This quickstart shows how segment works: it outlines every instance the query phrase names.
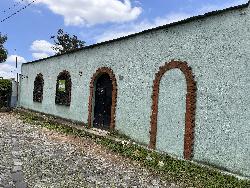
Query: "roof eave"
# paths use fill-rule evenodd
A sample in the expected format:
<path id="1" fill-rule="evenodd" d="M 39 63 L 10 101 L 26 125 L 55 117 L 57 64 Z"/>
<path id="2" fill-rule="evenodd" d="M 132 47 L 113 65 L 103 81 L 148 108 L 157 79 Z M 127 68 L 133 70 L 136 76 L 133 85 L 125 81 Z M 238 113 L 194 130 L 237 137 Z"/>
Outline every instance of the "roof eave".
<path id="1" fill-rule="evenodd" d="M 125 36 L 110 40 L 94 44 L 77 49 L 60 54 L 55 55 L 29 62 L 23 64 L 23 65 L 27 64 L 34 63 L 42 61 L 56 57 L 62 56 L 67 54 L 71 54 L 82 50 L 87 49 L 94 48 L 94 47 L 110 43 L 118 41 L 132 37 L 145 33 L 165 28 L 167 28 L 178 25 L 191 22 L 195 20 L 201 19 L 204 18 L 211 16 L 220 14 L 228 11 L 242 9 L 242 8 L 246 8 L 249 6 L 250 2 L 250 0 L 248 2 L 244 4 L 231 7 L 220 10 L 217 10 L 206 13 L 202 15 L 193 16 L 186 19 L 171 23 L 160 26 L 153 28 L 141 31 L 141 32 L 136 33 Z"/>

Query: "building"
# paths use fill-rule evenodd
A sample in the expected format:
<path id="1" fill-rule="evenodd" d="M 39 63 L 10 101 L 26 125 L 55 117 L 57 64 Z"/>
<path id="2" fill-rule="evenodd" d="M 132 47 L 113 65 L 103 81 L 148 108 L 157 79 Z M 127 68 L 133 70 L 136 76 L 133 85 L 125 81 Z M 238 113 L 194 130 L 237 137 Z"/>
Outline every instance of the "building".
<path id="1" fill-rule="evenodd" d="M 186 159 L 218 166 L 241 175 L 250 176 L 250 54 L 250 8 L 249 3 L 205 14 L 117 39 L 85 47 L 79 50 L 23 64 L 20 82 L 20 105 L 25 108 L 88 124 L 89 127 L 95 127 L 103 129 L 114 129 L 129 136 L 135 140 L 157 150 Z"/>

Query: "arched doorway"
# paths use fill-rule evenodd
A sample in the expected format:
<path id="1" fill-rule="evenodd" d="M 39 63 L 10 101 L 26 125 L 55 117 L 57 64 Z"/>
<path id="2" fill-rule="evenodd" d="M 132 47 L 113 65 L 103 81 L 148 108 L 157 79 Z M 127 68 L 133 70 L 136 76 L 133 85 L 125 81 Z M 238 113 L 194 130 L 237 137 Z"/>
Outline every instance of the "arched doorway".
<path id="1" fill-rule="evenodd" d="M 110 68 L 104 67 L 101 68 L 100 67 L 92 77 L 90 84 L 89 108 L 88 122 L 88 126 L 107 130 L 108 129 L 114 129 L 115 125 L 115 114 L 117 98 L 117 84 L 115 76 L 113 72 Z"/>
<path id="2" fill-rule="evenodd" d="M 111 116 L 112 96 L 112 81 L 111 79 L 107 73 L 103 73 L 99 78 L 97 78 L 95 85 L 95 93 L 94 110 L 93 127 L 103 129 L 109 129 L 111 120 Z"/>
<path id="3" fill-rule="evenodd" d="M 159 97 L 160 83 L 163 76 L 166 72 L 174 69 L 178 69 L 184 74 L 186 81 L 186 100 L 185 119 L 184 142 L 184 148 L 183 155 L 185 159 L 191 159 L 193 154 L 194 131 L 195 123 L 196 98 L 196 83 L 194 79 L 194 76 L 191 69 L 186 62 L 174 61 L 172 61 L 160 67 L 159 71 L 155 74 L 155 79 L 153 83 L 152 106 L 151 122 L 150 139 L 149 147 L 153 149 L 156 149 L 157 130 L 158 116 Z"/>

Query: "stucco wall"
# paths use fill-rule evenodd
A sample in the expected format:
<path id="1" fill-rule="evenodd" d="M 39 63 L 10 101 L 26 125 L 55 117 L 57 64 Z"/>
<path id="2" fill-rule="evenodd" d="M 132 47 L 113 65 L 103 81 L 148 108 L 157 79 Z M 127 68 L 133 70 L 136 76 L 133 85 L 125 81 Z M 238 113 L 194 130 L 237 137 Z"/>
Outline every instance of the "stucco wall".
<path id="1" fill-rule="evenodd" d="M 185 76 L 181 70 L 177 69 L 172 69 L 174 70 L 167 71 L 161 79 L 160 83 L 159 92 L 158 117 L 157 130 L 156 149 L 162 151 L 181 157 L 183 157 L 184 144 L 185 122 L 186 100 L 187 86 Z"/>
<path id="2" fill-rule="evenodd" d="M 12 90 L 11 103 L 11 107 L 16 107 L 17 103 L 17 93 L 18 93 L 17 89 L 17 85 L 18 83 L 14 80 L 10 81 L 12 82 Z"/>
<path id="3" fill-rule="evenodd" d="M 216 165 L 244 175 L 250 176 L 250 150 L 250 100 L 249 96 L 250 90 L 250 12 L 247 8 L 240 10 L 235 10 L 168 28 L 156 30 L 122 40 L 105 44 L 73 53 L 22 66 L 21 93 L 21 106 L 27 108 L 87 123 L 88 113 L 89 82 L 92 76 L 99 67 L 110 67 L 116 76 L 118 88 L 118 93 L 116 113 L 116 129 L 142 143 L 149 144 L 150 117 L 152 101 L 151 97 L 153 81 L 160 66 L 173 59 L 187 62 L 192 69 L 197 85 L 197 100 L 194 155 L 194 160 L 200 161 Z M 63 70 L 70 71 L 72 82 L 72 98 L 70 107 L 55 105 L 56 77 Z M 34 103 L 32 99 L 34 78 L 40 73 L 44 75 L 44 98 L 42 104 Z M 164 126 L 164 118 L 160 118 L 158 124 Z M 159 112 L 164 111 L 160 105 Z M 171 136 L 167 130 L 166 137 Z M 80 76 L 79 71 L 84 73 Z M 119 79 L 122 75 L 124 79 Z"/>

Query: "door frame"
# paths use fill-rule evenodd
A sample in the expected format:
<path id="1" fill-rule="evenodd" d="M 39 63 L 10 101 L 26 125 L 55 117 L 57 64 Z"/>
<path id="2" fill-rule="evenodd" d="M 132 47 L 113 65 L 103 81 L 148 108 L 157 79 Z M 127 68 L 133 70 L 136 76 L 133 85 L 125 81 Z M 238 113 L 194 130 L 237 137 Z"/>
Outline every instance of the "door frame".
<path id="1" fill-rule="evenodd" d="M 149 148 L 154 149 L 156 149 L 157 126 L 158 111 L 158 107 L 159 93 L 160 87 L 159 89 L 161 79 L 166 72 L 172 69 L 177 69 L 181 70 L 184 74 L 186 79 L 187 86 L 186 101 L 185 126 L 184 143 L 184 150 L 183 154 L 185 159 L 190 160 L 193 156 L 194 133 L 195 125 L 196 98 L 196 90 L 197 92 L 196 82 L 191 68 L 186 62 L 176 61 L 172 60 L 172 61 L 160 67 L 159 71 L 155 74 L 155 79 L 153 83 L 152 104 L 152 109 L 151 120 L 150 125 L 151 123 L 150 134 L 150 139 Z"/>
<path id="2" fill-rule="evenodd" d="M 110 130 L 114 130 L 115 128 L 115 118 L 116 114 L 117 96 L 117 81 L 114 73 L 112 69 L 107 67 L 100 67 L 102 68 L 98 68 L 91 78 L 90 85 L 90 90 L 88 112 L 88 126 L 89 128 L 93 127 L 94 110 L 95 100 L 95 84 L 97 79 L 103 74 L 108 74 L 112 82 L 112 100 L 111 111 L 111 115 Z"/>

